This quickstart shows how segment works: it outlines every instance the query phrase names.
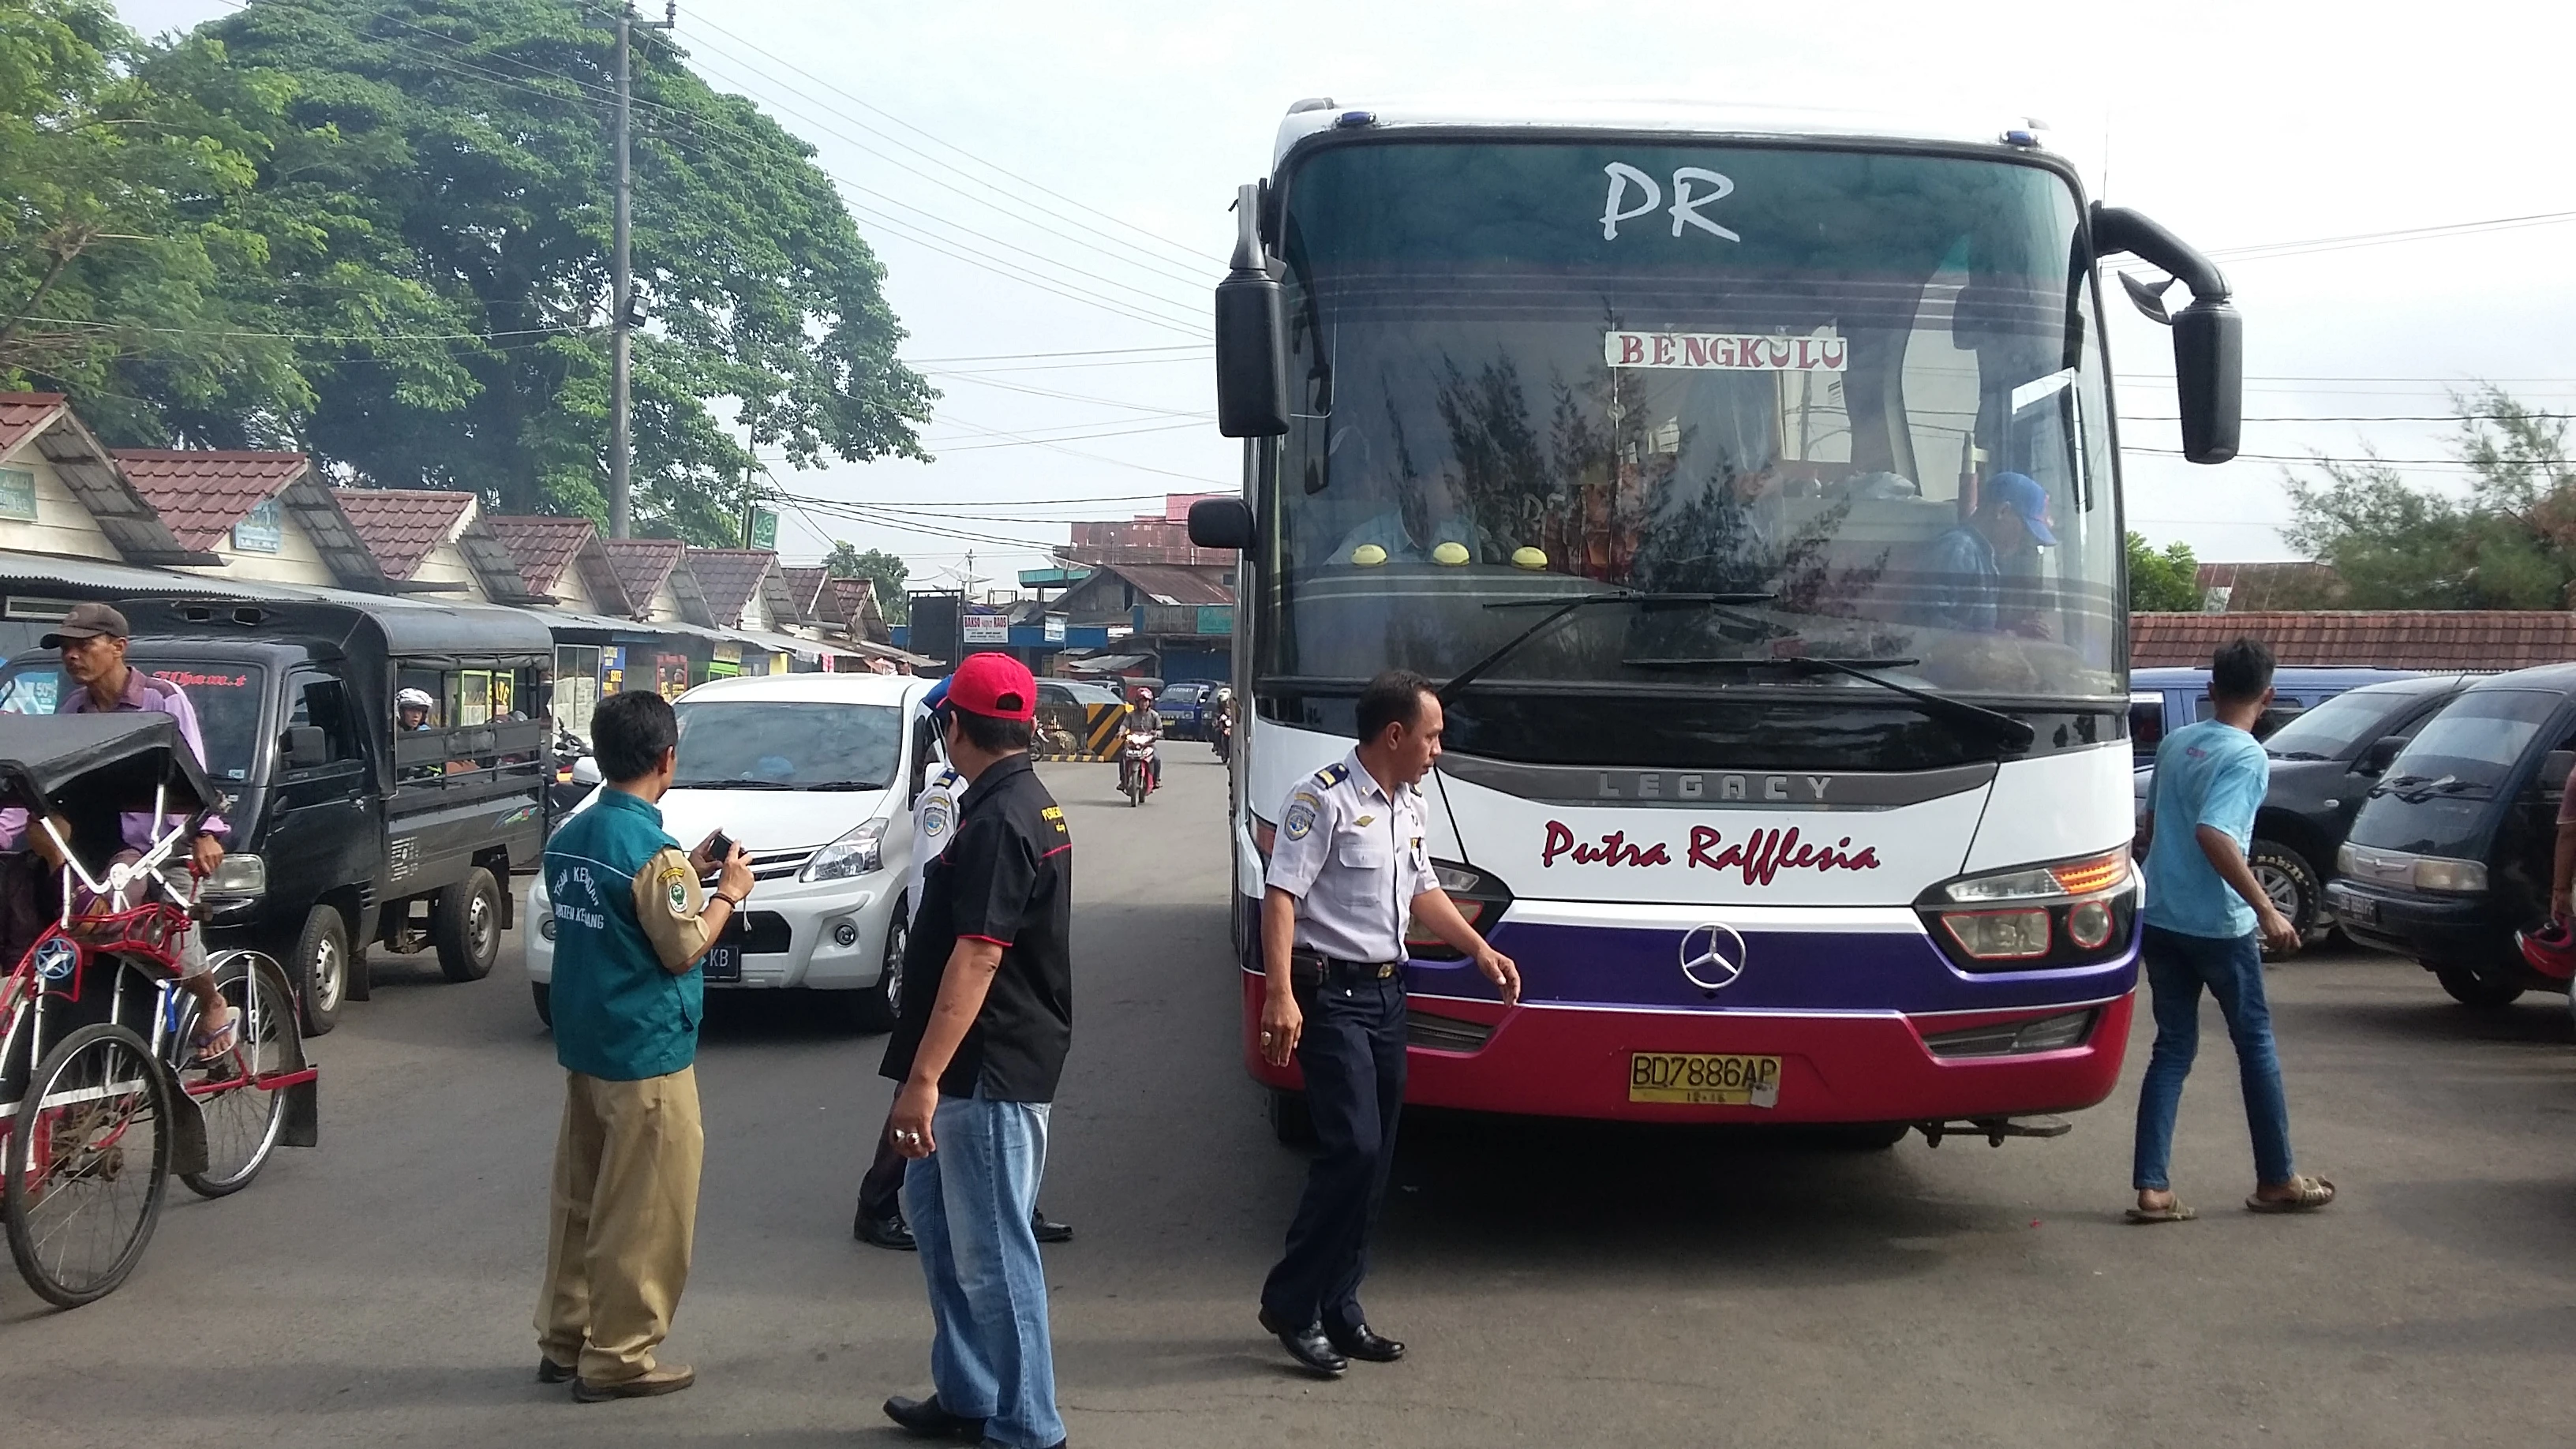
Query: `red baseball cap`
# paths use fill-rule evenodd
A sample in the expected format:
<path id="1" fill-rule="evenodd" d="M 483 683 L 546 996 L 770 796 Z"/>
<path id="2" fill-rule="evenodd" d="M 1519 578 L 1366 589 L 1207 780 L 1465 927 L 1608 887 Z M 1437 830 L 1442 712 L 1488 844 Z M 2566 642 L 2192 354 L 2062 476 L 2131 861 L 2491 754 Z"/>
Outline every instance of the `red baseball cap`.
<path id="1" fill-rule="evenodd" d="M 990 718 L 1024 721 L 1034 720 L 1036 687 L 1032 673 L 1015 658 L 996 652 L 982 652 L 967 657 L 947 680 L 947 705 Z"/>

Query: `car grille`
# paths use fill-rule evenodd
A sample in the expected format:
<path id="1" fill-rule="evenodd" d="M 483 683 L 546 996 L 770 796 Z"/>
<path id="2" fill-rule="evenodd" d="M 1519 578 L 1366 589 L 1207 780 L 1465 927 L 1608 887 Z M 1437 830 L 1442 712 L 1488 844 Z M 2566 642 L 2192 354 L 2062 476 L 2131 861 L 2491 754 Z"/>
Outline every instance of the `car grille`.
<path id="1" fill-rule="evenodd" d="M 816 848 L 798 848 L 789 850 L 753 852 L 749 854 L 749 862 L 756 880 L 769 880 L 791 877 L 801 870 L 816 852 Z"/>
<path id="2" fill-rule="evenodd" d="M 2019 1020 L 1924 1035 L 1924 1043 L 1935 1056 L 1945 1058 L 1991 1057 L 2068 1049 L 2081 1044 L 2089 1035 L 2096 1012 L 2088 1009 L 2031 1020 Z"/>

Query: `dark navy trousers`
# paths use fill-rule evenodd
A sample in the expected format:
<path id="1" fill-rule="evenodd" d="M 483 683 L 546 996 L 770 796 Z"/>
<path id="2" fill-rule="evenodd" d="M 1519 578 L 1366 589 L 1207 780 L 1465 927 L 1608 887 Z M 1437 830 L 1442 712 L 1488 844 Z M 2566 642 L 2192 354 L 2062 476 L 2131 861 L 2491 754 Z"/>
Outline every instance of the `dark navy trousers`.
<path id="1" fill-rule="evenodd" d="M 1321 1322 L 1333 1333 L 1345 1333 L 1367 1322 L 1357 1296 L 1367 1265 L 1367 1238 L 1388 1186 L 1406 1077 L 1405 996 L 1401 971 L 1380 979 L 1373 968 L 1333 965 L 1316 986 L 1297 991 L 1304 1023 L 1298 1053 L 1318 1149 L 1286 1240 L 1285 1252 L 1262 1288 L 1262 1307 L 1284 1328 Z"/>

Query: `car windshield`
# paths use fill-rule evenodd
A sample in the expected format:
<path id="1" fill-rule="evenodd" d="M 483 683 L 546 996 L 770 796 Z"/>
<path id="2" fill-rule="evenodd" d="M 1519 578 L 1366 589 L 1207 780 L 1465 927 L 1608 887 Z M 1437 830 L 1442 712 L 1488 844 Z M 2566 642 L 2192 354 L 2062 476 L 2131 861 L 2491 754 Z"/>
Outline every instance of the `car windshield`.
<path id="1" fill-rule="evenodd" d="M 197 717 L 207 757 L 201 764 L 210 778 L 237 782 L 248 780 L 260 730 L 266 670 L 254 665 L 187 662 L 138 654 L 130 658 L 130 666 L 183 689 Z M 0 714 L 48 714 L 56 712 L 67 691 L 80 687 L 67 681 L 58 663 L 39 660 L 20 662 L 0 671 Z"/>
<path id="2" fill-rule="evenodd" d="M 2465 692 L 2422 729 L 2391 765 L 2382 788 L 2426 787 L 2493 788 L 2522 760 L 2535 737 L 2563 703 L 2561 695 L 2536 691 L 2495 689 Z"/>
<path id="3" fill-rule="evenodd" d="M 676 705 L 679 731 L 674 788 L 827 789 L 884 788 L 894 779 L 900 756 L 901 716 L 894 706 L 720 698 Z"/>
<path id="4" fill-rule="evenodd" d="M 2417 695 L 2355 691 L 2334 697 L 2286 721 L 2264 741 L 2267 752 L 2278 759 L 2339 759 L 2356 744 L 2384 733 L 2384 722 L 2401 712 Z"/>
<path id="5" fill-rule="evenodd" d="M 1610 680 L 1729 689 L 1873 692 L 1844 674 L 1745 672 L 1742 662 L 1805 655 L 1879 661 L 1892 678 L 1945 691 L 2116 700 L 2122 693 L 2117 519 L 2098 334 L 2071 188 L 2039 166 L 1939 157 L 1737 145 L 1414 142 L 1327 147 L 1288 172 L 1280 237 L 1288 301 L 1292 418 L 1267 483 L 1261 669 L 1272 679 L 1356 681 L 1392 666 L 1451 676 L 1541 617 L 1530 605 L 1603 592 L 1761 594 L 1752 604 L 1577 610 L 1484 676 L 1486 687 L 1583 686 Z"/>

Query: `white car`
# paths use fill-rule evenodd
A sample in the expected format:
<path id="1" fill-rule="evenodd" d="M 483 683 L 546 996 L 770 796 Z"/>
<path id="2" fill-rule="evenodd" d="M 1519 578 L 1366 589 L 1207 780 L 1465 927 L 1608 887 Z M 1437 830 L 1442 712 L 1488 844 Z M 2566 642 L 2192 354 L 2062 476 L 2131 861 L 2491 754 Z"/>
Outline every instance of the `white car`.
<path id="1" fill-rule="evenodd" d="M 917 712 L 932 680 L 895 676 L 813 673 L 713 681 L 691 690 L 674 703 L 681 727 L 674 786 L 660 802 L 667 832 L 689 849 L 720 829 L 749 853 L 757 884 L 744 910 L 705 963 L 708 986 L 718 989 L 798 988 L 817 992 L 861 1030 L 885 1030 L 899 1007 L 908 904 L 904 899 L 913 837 L 909 811 L 916 786 Z M 553 916 L 542 871 L 527 889 L 524 954 L 538 1014 L 550 1022 Z"/>

